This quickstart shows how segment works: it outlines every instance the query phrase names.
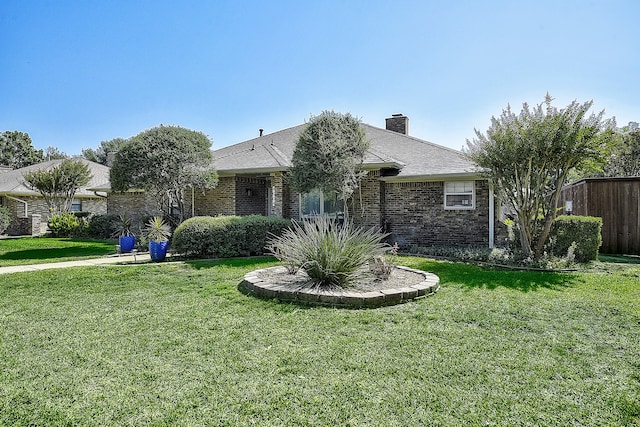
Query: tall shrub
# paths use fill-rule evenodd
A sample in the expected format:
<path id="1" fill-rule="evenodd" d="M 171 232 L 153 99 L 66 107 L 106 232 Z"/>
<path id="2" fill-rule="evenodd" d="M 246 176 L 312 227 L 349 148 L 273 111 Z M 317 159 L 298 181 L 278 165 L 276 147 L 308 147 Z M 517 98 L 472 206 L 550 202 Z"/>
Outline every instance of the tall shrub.
<path id="1" fill-rule="evenodd" d="M 359 120 L 348 113 L 343 114 L 332 111 L 324 111 L 318 116 L 312 117 L 308 124 L 300 134 L 292 158 L 292 166 L 289 177 L 292 188 L 301 193 L 307 193 L 316 188 L 323 192 L 326 196 L 334 195 L 343 202 L 346 210 L 346 202 L 358 186 L 360 181 L 366 172 L 362 170 L 362 165 L 365 154 L 370 145 L 365 136 L 365 132 Z"/>
<path id="2" fill-rule="evenodd" d="M 290 220 L 277 217 L 266 217 L 254 215 L 246 217 L 232 216 L 210 217 L 194 217 L 186 220 L 177 227 L 174 233 L 172 243 L 174 251 L 188 257 L 232 257 L 254 255 L 260 255 L 264 253 L 269 235 L 278 235 L 292 224 Z"/>
<path id="3" fill-rule="evenodd" d="M 602 226 L 602 219 L 598 217 L 578 216 L 559 216 L 556 220 L 551 232 L 549 246 L 550 254 L 560 257 L 566 256 L 569 249 L 575 241 L 575 261 L 583 263 L 595 260 L 597 260 L 599 249 L 602 243 L 602 238 L 601 234 Z"/>

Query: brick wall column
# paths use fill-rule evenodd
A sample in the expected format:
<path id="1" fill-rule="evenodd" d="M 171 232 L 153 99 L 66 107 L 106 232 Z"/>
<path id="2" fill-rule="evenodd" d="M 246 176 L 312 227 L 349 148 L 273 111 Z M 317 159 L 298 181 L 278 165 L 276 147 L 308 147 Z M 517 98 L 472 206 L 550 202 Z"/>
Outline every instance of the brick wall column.
<path id="1" fill-rule="evenodd" d="M 29 226 L 27 232 L 29 234 L 32 236 L 39 236 L 41 233 L 41 215 L 37 214 L 32 214 L 30 217 L 30 221 Z"/>
<path id="2" fill-rule="evenodd" d="M 270 180 L 271 189 L 269 190 L 271 195 L 269 210 L 270 216 L 274 216 L 283 217 L 283 206 L 284 188 L 284 184 L 282 172 L 275 172 L 271 173 Z"/>

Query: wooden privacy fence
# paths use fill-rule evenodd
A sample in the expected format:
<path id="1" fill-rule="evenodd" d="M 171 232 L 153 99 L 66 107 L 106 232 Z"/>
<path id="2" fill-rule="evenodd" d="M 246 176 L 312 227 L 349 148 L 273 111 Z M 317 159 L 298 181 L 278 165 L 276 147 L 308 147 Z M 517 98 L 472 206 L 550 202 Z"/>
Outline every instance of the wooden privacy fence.
<path id="1" fill-rule="evenodd" d="M 564 209 L 563 214 L 568 214 L 601 217 L 603 222 L 602 231 L 603 243 L 600 252 L 614 254 L 633 254 L 640 255 L 640 177 L 628 177 L 624 178 L 594 178 L 584 179 L 563 188 L 561 195 L 561 205 Z"/>

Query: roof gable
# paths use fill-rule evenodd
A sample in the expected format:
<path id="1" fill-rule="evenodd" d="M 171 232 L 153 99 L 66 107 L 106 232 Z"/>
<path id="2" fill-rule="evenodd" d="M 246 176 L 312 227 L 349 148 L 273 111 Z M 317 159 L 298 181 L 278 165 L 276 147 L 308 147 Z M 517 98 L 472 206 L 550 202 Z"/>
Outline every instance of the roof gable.
<path id="1" fill-rule="evenodd" d="M 55 159 L 2 173 L 0 176 L 0 194 L 19 195 L 26 196 L 39 195 L 37 191 L 32 190 L 24 184 L 24 174 L 30 171 L 42 169 L 50 169 L 60 164 L 65 159 Z M 87 189 L 109 182 L 109 167 L 81 158 L 73 158 L 72 160 L 81 162 L 88 166 L 92 176 L 88 184 L 82 187 L 76 192 L 76 196 L 94 196 L 93 192 Z"/>
<path id="2" fill-rule="evenodd" d="M 397 179 L 420 177 L 455 175 L 476 175 L 480 172 L 477 165 L 465 159 L 461 152 L 413 137 L 369 125 L 363 124 L 366 137 L 370 142 L 370 146 L 365 155 L 364 168 L 390 168 L 398 170 Z M 298 137 L 306 123 L 225 147 L 214 151 L 214 166 L 220 175 L 244 173 L 248 174 L 284 171 L 293 166 L 291 161 Z"/>

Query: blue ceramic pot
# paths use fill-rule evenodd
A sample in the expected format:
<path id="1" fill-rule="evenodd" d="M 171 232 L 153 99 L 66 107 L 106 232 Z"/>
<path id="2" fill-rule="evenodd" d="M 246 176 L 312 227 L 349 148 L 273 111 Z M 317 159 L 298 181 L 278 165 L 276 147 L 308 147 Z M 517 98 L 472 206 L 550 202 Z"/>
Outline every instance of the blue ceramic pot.
<path id="1" fill-rule="evenodd" d="M 153 241 L 149 241 L 149 251 L 151 260 L 157 262 L 162 261 L 165 259 L 169 242 L 166 240 L 161 242 Z"/>
<path id="2" fill-rule="evenodd" d="M 121 236 L 119 237 L 119 241 L 120 249 L 121 253 L 127 253 L 132 251 L 135 245 L 135 236 Z"/>

